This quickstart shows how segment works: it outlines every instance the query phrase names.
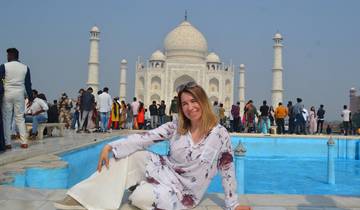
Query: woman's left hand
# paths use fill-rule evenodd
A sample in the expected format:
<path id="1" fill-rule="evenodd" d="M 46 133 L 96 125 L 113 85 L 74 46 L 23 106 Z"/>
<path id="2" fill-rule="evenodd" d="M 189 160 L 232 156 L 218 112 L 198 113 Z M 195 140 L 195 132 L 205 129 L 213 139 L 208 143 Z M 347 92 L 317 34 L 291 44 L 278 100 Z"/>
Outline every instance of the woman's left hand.
<path id="1" fill-rule="evenodd" d="M 251 210 L 253 209 L 249 206 L 240 206 L 240 205 L 236 207 L 235 210 Z"/>

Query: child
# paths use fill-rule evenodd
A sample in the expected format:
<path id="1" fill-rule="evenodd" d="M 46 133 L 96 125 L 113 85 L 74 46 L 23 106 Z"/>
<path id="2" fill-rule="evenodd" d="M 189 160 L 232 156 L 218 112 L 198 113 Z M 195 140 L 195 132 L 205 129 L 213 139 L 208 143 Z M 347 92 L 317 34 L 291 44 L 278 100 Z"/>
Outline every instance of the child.
<path id="1" fill-rule="evenodd" d="M 332 132 L 332 130 L 330 125 L 328 123 L 326 130 L 326 132 L 329 136 Z"/>

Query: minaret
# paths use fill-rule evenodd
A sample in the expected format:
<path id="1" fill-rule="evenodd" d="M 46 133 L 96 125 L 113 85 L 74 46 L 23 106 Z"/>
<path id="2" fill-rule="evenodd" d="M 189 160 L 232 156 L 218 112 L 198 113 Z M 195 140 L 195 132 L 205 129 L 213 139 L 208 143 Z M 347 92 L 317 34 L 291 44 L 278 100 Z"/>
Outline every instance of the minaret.
<path id="1" fill-rule="evenodd" d="M 90 53 L 88 65 L 88 77 L 87 86 L 93 88 L 93 94 L 97 94 L 97 92 L 99 88 L 99 40 L 100 42 L 99 36 L 100 32 L 97 26 L 93 26 L 90 32 Z"/>
<path id="2" fill-rule="evenodd" d="M 127 62 L 124 58 L 121 62 L 120 67 L 120 84 L 119 97 L 120 101 L 122 100 L 126 101 L 126 84 L 127 86 L 126 79 Z"/>
<path id="3" fill-rule="evenodd" d="M 358 102 L 357 98 L 356 93 L 357 92 L 355 88 L 354 87 L 350 89 L 350 98 L 349 109 L 352 113 L 352 114 L 357 112 L 357 106 L 356 106 Z"/>
<path id="4" fill-rule="evenodd" d="M 243 115 L 243 111 L 245 104 L 245 66 L 244 64 L 240 64 L 240 69 L 239 86 L 239 95 L 240 109 L 240 113 L 241 117 Z"/>
<path id="5" fill-rule="evenodd" d="M 280 33 L 276 33 L 273 38 L 273 39 L 275 43 L 273 47 L 274 49 L 274 62 L 272 71 L 273 73 L 272 95 L 272 105 L 275 109 L 277 107 L 279 102 L 283 102 L 283 83 L 282 74 L 283 70 L 282 61 L 282 50 L 283 46 L 281 42 L 283 39 Z"/>

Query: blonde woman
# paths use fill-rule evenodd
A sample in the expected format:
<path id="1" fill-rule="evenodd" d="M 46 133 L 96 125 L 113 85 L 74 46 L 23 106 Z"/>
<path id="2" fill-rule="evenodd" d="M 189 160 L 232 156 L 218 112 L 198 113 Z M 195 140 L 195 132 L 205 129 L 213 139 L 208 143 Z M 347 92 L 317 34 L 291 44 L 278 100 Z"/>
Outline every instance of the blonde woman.
<path id="1" fill-rule="evenodd" d="M 68 196 L 62 201 L 54 204 L 58 209 L 68 209 L 72 208 L 79 209 L 119 209 L 124 191 L 129 188 L 133 191 L 129 198 L 132 205 L 144 210 L 157 209 L 176 210 L 193 208 L 199 204 L 206 191 L 213 177 L 220 171 L 225 195 L 225 205 L 227 210 L 251 210 L 250 206 L 239 206 L 236 191 L 235 171 L 230 137 L 226 129 L 217 123 L 217 119 L 213 112 L 207 96 L 204 90 L 194 82 L 190 82 L 178 87 L 179 118 L 177 122 L 170 122 L 146 133 L 130 135 L 126 138 L 112 142 L 105 146 L 101 152 L 98 164 L 98 171 L 90 177 L 76 185 L 67 192 Z M 170 144 L 168 156 L 162 156 L 145 150 L 149 145 L 166 140 Z M 116 159 L 109 159 L 109 154 L 112 151 Z"/>
<path id="2" fill-rule="evenodd" d="M 317 118 L 315 108 L 314 106 L 311 106 L 309 114 L 309 132 L 310 134 L 314 134 L 316 133 L 317 125 Z"/>

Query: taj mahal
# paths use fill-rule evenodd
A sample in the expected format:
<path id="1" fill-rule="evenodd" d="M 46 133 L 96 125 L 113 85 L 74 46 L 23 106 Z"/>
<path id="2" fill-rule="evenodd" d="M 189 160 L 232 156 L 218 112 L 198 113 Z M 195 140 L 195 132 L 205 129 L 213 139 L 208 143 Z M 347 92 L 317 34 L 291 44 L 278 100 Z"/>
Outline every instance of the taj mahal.
<path id="1" fill-rule="evenodd" d="M 239 101 L 242 109 L 245 104 L 245 64 L 239 64 L 239 85 L 234 82 L 236 69 L 234 64 L 225 64 L 215 52 L 209 52 L 207 40 L 203 34 L 186 19 L 167 34 L 163 42 L 163 49 L 156 49 L 147 60 L 143 60 L 137 59 L 135 67 L 135 92 L 129 96 L 135 96 L 147 106 L 155 100 L 158 104 L 163 99 L 169 106 L 172 99 L 177 95 L 176 90 L 178 86 L 187 82 L 194 81 L 205 89 L 211 102 L 217 101 L 224 104 L 224 108 L 228 111 L 231 109 L 231 105 Z M 274 64 L 272 70 L 273 77 L 272 98 L 272 105 L 277 106 L 278 102 L 282 102 L 283 98 L 282 71 L 282 36 L 277 32 L 272 39 L 275 41 L 274 47 Z M 90 51 L 88 77 L 87 85 L 93 88 L 95 93 L 98 89 L 99 61 L 99 39 L 100 29 L 95 25 L 90 32 Z M 119 94 L 120 100 L 126 99 L 127 80 L 126 82 L 127 62 L 124 58 L 120 65 L 120 83 Z M 235 88 L 238 88 L 239 96 L 234 99 L 234 94 Z"/>

